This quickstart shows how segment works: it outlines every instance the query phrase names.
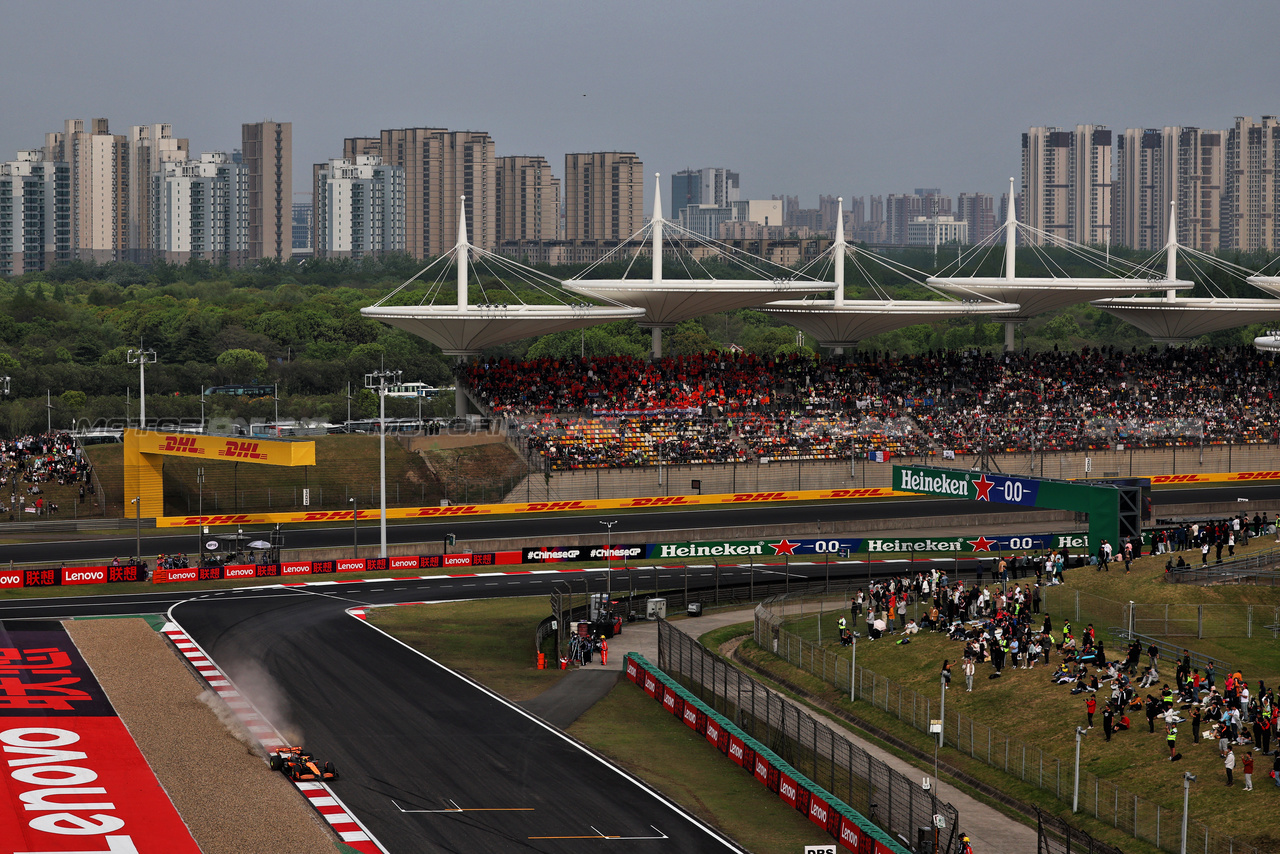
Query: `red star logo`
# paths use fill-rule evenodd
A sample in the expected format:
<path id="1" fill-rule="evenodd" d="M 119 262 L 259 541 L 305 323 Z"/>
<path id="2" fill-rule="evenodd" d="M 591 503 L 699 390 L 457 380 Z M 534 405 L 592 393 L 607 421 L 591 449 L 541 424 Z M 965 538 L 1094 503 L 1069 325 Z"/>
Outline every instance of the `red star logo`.
<path id="1" fill-rule="evenodd" d="M 968 541 L 971 546 L 973 551 L 983 551 L 990 552 L 992 545 L 996 544 L 996 540 L 990 540 L 981 535 L 978 540 L 972 541 Z"/>
<path id="2" fill-rule="evenodd" d="M 785 538 L 778 543 L 768 545 L 775 550 L 775 556 L 782 555 L 790 555 L 794 556 L 795 550 L 800 544 L 791 542 Z"/>
<path id="3" fill-rule="evenodd" d="M 987 480 L 985 472 L 978 481 L 973 481 L 972 484 L 977 490 L 976 500 L 983 501 L 990 501 L 989 493 L 994 483 Z"/>

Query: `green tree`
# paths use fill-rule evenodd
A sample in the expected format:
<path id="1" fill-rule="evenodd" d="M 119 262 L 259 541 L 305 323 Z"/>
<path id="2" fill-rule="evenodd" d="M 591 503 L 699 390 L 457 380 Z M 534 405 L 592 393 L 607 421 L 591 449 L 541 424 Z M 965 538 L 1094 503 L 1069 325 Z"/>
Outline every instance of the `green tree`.
<path id="1" fill-rule="evenodd" d="M 252 350 L 242 349 L 232 349 L 224 352 L 217 357 L 216 364 L 223 376 L 228 382 L 237 383 L 246 383 L 265 376 L 267 369 L 267 359 L 261 354 Z"/>

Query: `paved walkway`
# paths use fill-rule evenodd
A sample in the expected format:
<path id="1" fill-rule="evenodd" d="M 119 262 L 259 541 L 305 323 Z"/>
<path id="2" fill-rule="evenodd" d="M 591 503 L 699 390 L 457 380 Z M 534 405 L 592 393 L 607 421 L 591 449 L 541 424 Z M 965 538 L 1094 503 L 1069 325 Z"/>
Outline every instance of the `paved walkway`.
<path id="1" fill-rule="evenodd" d="M 976 852 L 1035 852 L 1037 843 L 1035 829 L 1013 819 L 945 782 L 937 782 L 937 797 L 952 804 L 960 813 L 962 830 L 969 835 Z M 559 709 L 569 709 L 578 704 L 556 695 L 578 693 L 579 688 L 594 694 L 605 680 L 599 675 L 601 671 L 621 671 L 625 654 L 632 651 L 640 653 L 656 665 L 658 658 L 656 621 L 625 624 L 622 634 L 609 641 L 608 665 L 601 665 L 598 660 L 570 675 L 537 699 L 547 695 L 547 706 Z M 753 609 L 706 612 L 702 617 L 673 620 L 671 625 L 695 638 L 719 627 L 753 621 Z M 830 719 L 827 725 L 913 782 L 932 774 L 932 769 L 919 768 L 871 743 Z M 574 715 L 574 719 L 600 697 L 596 697 Z"/>

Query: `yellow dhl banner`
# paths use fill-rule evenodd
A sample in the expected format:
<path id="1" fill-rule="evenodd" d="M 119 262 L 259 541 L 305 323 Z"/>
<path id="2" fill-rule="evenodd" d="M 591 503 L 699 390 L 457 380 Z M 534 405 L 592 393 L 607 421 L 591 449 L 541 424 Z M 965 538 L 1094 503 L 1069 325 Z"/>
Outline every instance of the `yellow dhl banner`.
<path id="1" fill-rule="evenodd" d="M 131 430 L 132 438 L 137 444 L 137 452 L 144 454 L 190 457 L 211 461 L 239 461 L 270 465 L 289 466 L 315 465 L 315 444 L 311 441 L 287 441 L 252 438 L 217 437 L 190 434 Z"/>
<path id="2" fill-rule="evenodd" d="M 877 488 L 738 493 L 708 495 L 639 497 L 635 498 L 495 504 L 459 505 L 400 508 L 387 508 L 387 519 L 418 519 L 496 515 L 518 515 L 536 513 L 702 506 L 797 501 L 822 501 L 846 499 L 872 499 L 913 496 L 887 488 Z M 157 527 L 182 527 L 202 525 L 312 523 L 352 521 L 352 510 L 320 510 L 283 513 L 250 513 L 198 516 L 161 517 L 156 520 Z M 358 519 L 375 521 L 381 517 L 379 509 L 360 509 Z"/>
<path id="3" fill-rule="evenodd" d="M 1252 472 L 1206 473 L 1166 475 L 1152 476 L 1151 480 L 1152 486 L 1167 486 L 1184 484 L 1246 482 L 1280 480 L 1280 471 L 1254 471 Z"/>
<path id="4" fill-rule="evenodd" d="M 898 491 L 886 488 L 874 488 L 735 493 L 707 495 L 663 496 L 590 500 L 388 508 L 387 519 L 424 519 L 450 517 L 517 515 L 536 513 L 702 506 L 800 501 L 864 500 L 900 497 L 921 498 L 918 494 Z M 185 527 L 202 525 L 313 523 L 352 521 L 352 510 L 318 510 L 281 513 L 250 513 L 198 516 L 159 517 L 156 521 L 157 527 Z M 1280 471 L 1212 473 L 1155 476 L 1151 478 L 1153 486 L 1204 483 L 1280 480 Z M 358 516 L 362 520 L 378 520 L 380 515 L 378 509 L 361 509 Z"/>

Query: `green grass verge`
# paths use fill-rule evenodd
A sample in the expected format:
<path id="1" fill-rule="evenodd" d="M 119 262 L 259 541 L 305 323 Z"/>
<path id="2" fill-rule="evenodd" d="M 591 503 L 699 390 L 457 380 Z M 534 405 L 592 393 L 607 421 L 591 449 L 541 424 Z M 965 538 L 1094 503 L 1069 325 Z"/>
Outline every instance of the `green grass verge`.
<path id="1" fill-rule="evenodd" d="M 793 854 L 807 845 L 830 844 L 829 837 L 713 749 L 624 678 L 612 692 L 569 728 L 568 732 L 757 854 Z M 566 673 L 533 668 L 532 633 L 547 609 L 544 597 L 517 599 L 373 609 L 368 614 L 372 622 L 435 659 L 461 671 L 513 700 L 527 699 L 548 688 Z"/>
<path id="2" fill-rule="evenodd" d="M 1110 573 L 1084 568 L 1068 571 L 1064 586 L 1052 589 L 1055 627 L 1070 618 L 1077 632 L 1090 622 L 1103 634 L 1109 626 L 1123 625 L 1120 602 L 1255 606 L 1255 638 L 1168 637 L 1170 642 L 1241 667 L 1254 687 L 1260 679 L 1273 686 L 1280 675 L 1280 644 L 1263 627 L 1280 598 L 1280 590 L 1236 585 L 1204 587 L 1164 583 L 1163 557 L 1148 557 L 1136 562 L 1130 575 L 1114 568 Z M 1168 763 L 1163 729 L 1149 734 L 1144 713 L 1131 713 L 1134 729 L 1104 742 L 1100 714 L 1083 747 L 1081 767 L 1166 810 L 1171 822 L 1181 815 L 1183 771 L 1199 776 L 1190 815 L 1221 833 L 1234 836 L 1263 850 L 1280 850 L 1280 834 L 1256 820 L 1257 812 L 1239 786 L 1229 790 L 1215 744 L 1190 745 L 1190 724 L 1179 726 L 1181 763 Z M 957 711 L 977 721 L 979 748 L 987 742 L 981 726 L 990 726 L 1011 739 L 1040 748 L 1069 770 L 1073 758 L 1075 726 L 1086 724 L 1083 699 L 1047 682 L 1048 669 L 1021 671 L 1006 668 L 1003 679 L 988 681 L 989 665 L 979 665 L 973 694 L 952 690 L 947 697 L 948 718 Z M 937 673 L 943 659 L 958 660 L 963 646 L 935 634 L 922 634 L 906 646 L 880 642 L 858 644 L 858 664 L 915 691 L 936 717 L 938 702 Z M 1061 814 L 1061 805 L 1014 777 L 975 762 L 964 770 L 1019 799 Z M 791 667 L 749 643 L 741 652 L 779 676 L 847 706 L 847 699 L 820 680 Z M 861 717 L 910 743 L 928 746 L 931 740 L 894 716 L 862 702 L 854 705 Z M 823 647 L 848 659 L 849 652 L 830 642 L 844 604 L 832 600 L 823 618 Z M 817 637 L 818 615 L 790 619 L 786 628 L 811 640 Z M 1256 783 L 1266 782 L 1270 792 L 1270 758 L 1256 756 Z M 1134 839 L 1101 837 L 1129 851 L 1137 844 Z M 1274 547 L 1269 538 L 1252 541 L 1248 551 Z M 1109 647 L 1109 657 L 1123 657 L 1123 647 Z M 1081 592 L 1079 620 L 1076 615 L 1074 591 Z"/>

